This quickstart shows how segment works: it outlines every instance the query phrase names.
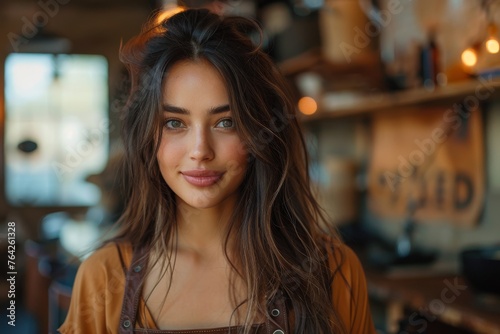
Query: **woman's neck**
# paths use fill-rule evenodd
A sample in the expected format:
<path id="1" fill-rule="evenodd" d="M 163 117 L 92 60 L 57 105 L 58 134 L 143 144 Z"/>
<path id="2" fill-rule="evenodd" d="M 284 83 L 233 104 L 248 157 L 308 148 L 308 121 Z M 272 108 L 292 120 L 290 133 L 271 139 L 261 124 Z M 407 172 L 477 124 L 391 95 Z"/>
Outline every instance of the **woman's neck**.
<path id="1" fill-rule="evenodd" d="M 178 240 L 177 247 L 178 251 L 186 251 L 208 256 L 219 255 L 223 253 L 224 242 L 225 234 L 235 206 L 235 198 L 228 198 L 217 206 L 209 208 L 195 208 L 190 206 L 183 202 L 178 203 L 177 217 L 178 229 Z"/>

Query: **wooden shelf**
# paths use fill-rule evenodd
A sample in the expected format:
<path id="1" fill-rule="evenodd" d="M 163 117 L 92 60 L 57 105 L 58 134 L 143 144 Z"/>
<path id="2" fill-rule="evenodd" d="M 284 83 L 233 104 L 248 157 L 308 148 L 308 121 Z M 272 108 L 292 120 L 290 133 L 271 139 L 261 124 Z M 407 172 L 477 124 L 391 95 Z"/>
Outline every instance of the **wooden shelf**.
<path id="1" fill-rule="evenodd" d="M 362 115 L 375 112 L 382 112 L 399 110 L 403 108 L 408 109 L 433 104 L 449 104 L 451 109 L 453 103 L 460 102 L 469 96 L 474 97 L 479 101 L 486 100 L 491 97 L 500 95 L 500 78 L 497 77 L 492 80 L 480 79 L 473 79 L 466 81 L 452 84 L 442 87 L 438 87 L 431 91 L 421 88 L 392 93 L 363 94 L 359 93 L 331 94 L 325 93 L 318 103 L 318 112 L 312 115 L 307 116 L 303 115 L 302 120 L 307 122 L 310 121 L 327 119 Z"/>

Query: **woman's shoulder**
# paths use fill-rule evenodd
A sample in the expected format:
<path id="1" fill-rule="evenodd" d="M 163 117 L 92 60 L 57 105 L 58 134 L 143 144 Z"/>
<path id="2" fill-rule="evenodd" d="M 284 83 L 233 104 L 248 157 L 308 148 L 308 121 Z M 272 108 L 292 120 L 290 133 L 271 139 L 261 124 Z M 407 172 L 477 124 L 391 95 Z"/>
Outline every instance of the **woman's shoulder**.
<path id="1" fill-rule="evenodd" d="M 99 248 L 80 264 L 72 291 L 70 308 L 64 324 L 58 330 L 62 333 L 96 333 L 115 332 L 114 324 L 118 322 L 120 314 L 126 278 L 125 272 L 127 261 L 130 262 L 132 248 L 130 244 L 124 243 L 109 242 Z M 125 265 L 122 265 L 121 257 L 124 261 Z"/>
<path id="2" fill-rule="evenodd" d="M 350 281 L 357 276 L 362 275 L 364 278 L 364 273 L 362 265 L 356 253 L 347 245 L 343 241 L 329 237 L 325 237 L 327 252 L 329 259 L 329 263 L 332 271 L 340 271 L 345 277 L 347 275 L 346 280 Z"/>
<path id="3" fill-rule="evenodd" d="M 127 267 L 131 261 L 132 253 L 132 247 L 130 243 L 126 242 L 116 242 L 112 241 L 106 243 L 93 252 L 90 256 L 81 263 L 79 271 L 84 272 L 89 271 L 95 274 L 104 272 L 108 272 L 116 270 L 123 271 L 123 269 Z"/>
<path id="4" fill-rule="evenodd" d="M 356 253 L 347 245 L 344 242 L 337 238 L 325 237 L 326 252 L 331 273 L 333 277 L 332 286 L 332 291 L 334 296 L 343 300 L 357 300 L 365 294 L 367 290 L 365 273 L 362 265 Z"/>
<path id="5" fill-rule="evenodd" d="M 325 239 L 330 268 L 333 277 L 332 286 L 332 297 L 334 306 L 347 329 L 352 333 L 375 333 L 370 311 L 366 279 L 362 264 L 354 251 L 347 245 L 338 239 L 326 237 Z"/>

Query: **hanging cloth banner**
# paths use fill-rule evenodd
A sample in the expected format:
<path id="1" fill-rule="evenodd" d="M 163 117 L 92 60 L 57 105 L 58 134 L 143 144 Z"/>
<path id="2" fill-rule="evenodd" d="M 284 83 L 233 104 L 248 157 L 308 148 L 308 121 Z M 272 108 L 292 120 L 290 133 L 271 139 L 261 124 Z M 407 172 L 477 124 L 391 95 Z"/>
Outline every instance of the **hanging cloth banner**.
<path id="1" fill-rule="evenodd" d="M 428 107 L 415 110 L 402 110 L 397 113 L 381 113 L 373 115 L 373 131 L 372 154 L 368 175 L 368 206 L 371 213 L 382 219 L 404 219 L 412 210 L 414 219 L 420 222 L 442 222 L 462 226 L 470 226 L 478 222 L 483 208 L 485 195 L 484 147 L 482 115 L 478 107 L 469 109 L 461 104 L 455 104 L 452 108 Z"/>

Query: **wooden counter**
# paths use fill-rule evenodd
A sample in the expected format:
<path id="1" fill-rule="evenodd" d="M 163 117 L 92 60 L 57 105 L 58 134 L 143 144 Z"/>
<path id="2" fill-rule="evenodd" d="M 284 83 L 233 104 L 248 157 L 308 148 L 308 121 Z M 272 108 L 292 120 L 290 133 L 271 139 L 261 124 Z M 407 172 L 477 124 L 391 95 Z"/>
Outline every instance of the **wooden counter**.
<path id="1" fill-rule="evenodd" d="M 500 333 L 500 310 L 498 304 L 487 306 L 479 303 L 477 295 L 461 276 L 444 275 L 421 277 L 396 277 L 380 272 L 366 271 L 370 299 L 387 302 L 387 328 L 389 333 L 397 331 L 399 321 L 404 314 L 405 307 L 418 311 L 430 323 L 437 320 L 455 327 L 478 333 L 493 334 Z"/>

